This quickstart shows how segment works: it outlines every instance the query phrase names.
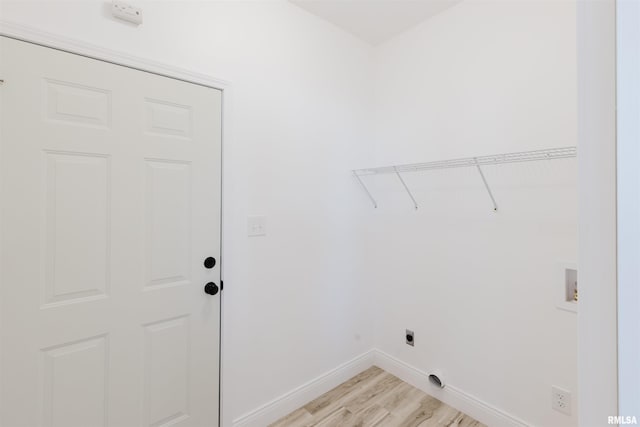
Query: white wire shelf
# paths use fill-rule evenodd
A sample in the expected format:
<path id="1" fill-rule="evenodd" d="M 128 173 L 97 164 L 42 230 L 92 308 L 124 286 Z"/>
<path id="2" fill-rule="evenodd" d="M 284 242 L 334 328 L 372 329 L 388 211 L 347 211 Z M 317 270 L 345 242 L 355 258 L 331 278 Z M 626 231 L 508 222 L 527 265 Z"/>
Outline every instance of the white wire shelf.
<path id="1" fill-rule="evenodd" d="M 468 167 L 476 167 L 493 204 L 494 210 L 498 209 L 497 204 L 482 170 L 481 166 L 538 161 L 573 158 L 577 156 L 577 147 L 571 146 L 538 150 L 499 154 L 483 156 L 462 158 L 429 162 L 378 167 L 374 168 L 356 169 L 352 171 L 354 175 L 373 204 L 377 209 L 377 203 L 364 183 L 361 177 L 382 174 L 396 174 L 412 201 L 415 209 L 419 209 L 416 200 L 402 177 L 401 173 L 426 171 L 431 170 Z"/>

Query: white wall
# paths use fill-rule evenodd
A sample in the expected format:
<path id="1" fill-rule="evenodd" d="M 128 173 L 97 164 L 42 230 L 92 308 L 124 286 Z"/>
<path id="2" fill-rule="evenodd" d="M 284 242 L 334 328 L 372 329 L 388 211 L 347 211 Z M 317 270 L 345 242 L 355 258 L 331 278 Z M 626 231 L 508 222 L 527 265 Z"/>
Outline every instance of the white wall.
<path id="1" fill-rule="evenodd" d="M 224 382 L 224 425 L 265 403 L 373 347 L 367 307 L 359 303 L 363 290 L 358 279 L 360 241 L 351 202 L 358 189 L 347 171 L 360 156 L 359 143 L 368 140 L 370 47 L 285 1 L 248 2 L 242 1 L 207 2 L 189 1 L 133 2 L 143 7 L 145 23 L 138 28 L 112 20 L 108 14 L 108 3 L 98 0 L 66 1 L 1 1 L 1 19 L 149 59 L 204 73 L 232 82 L 232 139 L 225 147 L 225 201 Z M 247 239 L 248 214 L 268 216 L 268 237 Z"/>
<path id="2" fill-rule="evenodd" d="M 476 170 L 466 169 L 405 174 L 406 183 L 414 190 L 420 209 L 416 212 L 396 177 L 388 175 L 367 180 L 381 208 L 369 212 L 368 260 L 372 266 L 371 278 L 380 288 L 375 327 L 378 348 L 424 372 L 439 370 L 448 384 L 533 426 L 577 426 L 577 315 L 555 308 L 563 278 L 556 263 L 577 261 L 577 163 L 576 159 L 485 167 L 485 173 L 500 207 L 496 214 Z M 497 153 L 576 145 L 576 3 L 569 1 L 470 1 L 465 1 L 379 47 L 376 52 L 376 164 L 408 163 Z M 573 392 L 573 415 L 569 417 L 551 409 L 551 385 Z M 415 349 L 404 344 L 404 328 L 416 331 Z"/>
<path id="3" fill-rule="evenodd" d="M 622 0 L 617 2 L 617 108 L 618 130 L 617 140 L 618 156 L 618 316 L 619 415 L 640 417 L 640 329 L 640 317 L 637 309 L 640 304 L 640 234 L 640 161 L 640 124 L 638 120 L 640 116 L 640 87 L 637 82 L 640 71 L 640 2 L 629 0 Z"/>

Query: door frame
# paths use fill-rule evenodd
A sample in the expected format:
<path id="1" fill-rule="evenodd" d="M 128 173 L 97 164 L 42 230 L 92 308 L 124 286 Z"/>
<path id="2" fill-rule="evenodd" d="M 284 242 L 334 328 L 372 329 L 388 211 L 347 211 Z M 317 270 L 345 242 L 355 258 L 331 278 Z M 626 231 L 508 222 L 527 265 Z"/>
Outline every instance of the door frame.
<path id="1" fill-rule="evenodd" d="M 17 40 L 124 67 L 219 90 L 222 92 L 221 119 L 221 175 L 220 262 L 220 281 L 224 282 L 225 250 L 224 238 L 225 234 L 225 210 L 229 208 L 230 203 L 226 203 L 225 180 L 226 171 L 224 166 L 229 155 L 225 148 L 230 146 L 231 136 L 231 114 L 232 86 L 231 82 L 208 75 L 179 67 L 87 43 L 81 40 L 60 36 L 31 27 L 8 22 L 0 19 L 0 35 Z M 219 391 L 218 426 L 221 427 L 224 419 L 223 408 L 224 354 L 224 292 L 220 291 L 219 352 Z M 0 346 L 0 358 L 2 353 Z M 0 412 L 2 407 L 0 401 Z"/>
<path id="2" fill-rule="evenodd" d="M 618 352 L 617 305 L 617 189 L 616 66 L 616 0 L 577 0 L 577 43 L 579 183 L 578 266 L 580 301 L 578 311 L 578 422 L 581 427 L 590 427 L 606 425 L 608 417 L 618 415 L 618 373 L 617 356 Z"/>

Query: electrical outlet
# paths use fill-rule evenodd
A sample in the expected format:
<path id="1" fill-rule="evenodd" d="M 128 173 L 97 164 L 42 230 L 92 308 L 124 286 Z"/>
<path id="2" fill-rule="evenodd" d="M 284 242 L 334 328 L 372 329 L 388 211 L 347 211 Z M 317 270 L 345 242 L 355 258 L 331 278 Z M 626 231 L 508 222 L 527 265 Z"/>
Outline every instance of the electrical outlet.
<path id="1" fill-rule="evenodd" d="M 415 341 L 414 340 L 414 332 L 410 330 L 407 329 L 406 332 L 405 336 L 406 342 L 407 345 L 414 346 Z"/>
<path id="2" fill-rule="evenodd" d="M 552 386 L 552 408 L 567 415 L 571 415 L 571 393 L 555 386 Z"/>

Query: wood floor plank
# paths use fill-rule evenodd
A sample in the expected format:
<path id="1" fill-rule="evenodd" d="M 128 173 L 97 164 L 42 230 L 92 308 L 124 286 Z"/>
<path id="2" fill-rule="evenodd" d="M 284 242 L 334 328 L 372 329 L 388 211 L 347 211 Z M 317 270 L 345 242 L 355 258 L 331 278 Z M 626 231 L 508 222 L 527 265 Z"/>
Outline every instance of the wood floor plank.
<path id="1" fill-rule="evenodd" d="M 461 413 L 462 415 L 461 419 L 459 422 L 458 426 L 452 426 L 455 427 L 486 427 L 485 425 L 465 414 Z"/>
<path id="2" fill-rule="evenodd" d="M 269 425 L 269 427 L 299 427 L 306 426 L 314 417 L 303 407 L 295 411 L 283 418 L 274 423 Z"/>
<path id="3" fill-rule="evenodd" d="M 415 395 L 416 397 L 416 403 L 421 396 L 417 389 L 406 383 L 402 382 L 392 389 L 390 391 L 381 403 L 382 406 L 390 412 L 392 412 L 406 403 L 410 396 Z"/>
<path id="4" fill-rule="evenodd" d="M 442 402 L 429 396 L 427 396 L 420 401 L 420 405 L 400 422 L 399 427 L 416 427 L 420 426 L 425 427 L 429 425 L 427 421 L 432 419 L 436 410 L 442 405 Z"/>
<path id="5" fill-rule="evenodd" d="M 440 426 L 455 427 L 459 427 L 459 423 L 462 418 L 462 413 L 451 407 L 447 405 L 442 404 L 437 408 L 433 411 L 433 416 L 420 427 L 436 427 Z"/>
<path id="6" fill-rule="evenodd" d="M 488 427 L 476 420 L 417 389 L 375 366 L 368 369 L 281 419 L 268 427 Z"/>
<path id="7" fill-rule="evenodd" d="M 351 425 L 350 421 L 353 417 L 353 414 L 345 408 L 343 407 L 334 412 L 319 422 L 315 423 L 309 425 L 309 427 L 343 427 L 347 425 Z"/>
<path id="8" fill-rule="evenodd" d="M 384 401 L 385 393 L 397 385 L 401 383 L 401 380 L 390 374 L 386 373 L 379 376 L 367 387 L 362 390 L 358 395 L 354 396 L 345 402 L 344 406 L 353 413 L 356 413 L 361 411 L 367 407 L 377 403 L 383 399 Z"/>
<path id="9" fill-rule="evenodd" d="M 396 427 L 400 424 L 400 420 L 394 415 L 390 412 L 388 415 L 377 423 L 372 426 L 373 427 Z"/>
<path id="10" fill-rule="evenodd" d="M 389 412 L 384 408 L 379 405 L 375 404 L 355 414 L 350 424 L 353 427 L 370 427 L 374 426 L 387 416 L 389 415 Z"/>
<path id="11" fill-rule="evenodd" d="M 375 368 L 366 371 L 351 379 L 305 406 L 307 410 L 312 409 L 313 421 L 318 422 L 332 414 L 337 410 L 344 407 L 344 403 L 354 396 L 359 395 L 363 389 L 366 389 L 380 377 L 387 373 L 376 366 Z"/>
<path id="12" fill-rule="evenodd" d="M 393 407 L 390 406 L 386 408 L 398 419 L 404 419 L 410 416 L 410 414 L 420 408 L 422 399 L 427 395 L 414 387 L 410 387 L 410 390 L 405 394 L 400 402 Z"/>
<path id="13" fill-rule="evenodd" d="M 310 414 L 315 415 L 321 410 L 326 408 L 333 403 L 338 402 L 347 395 L 369 381 L 386 373 L 375 365 L 321 396 L 305 405 L 303 406 Z"/>

